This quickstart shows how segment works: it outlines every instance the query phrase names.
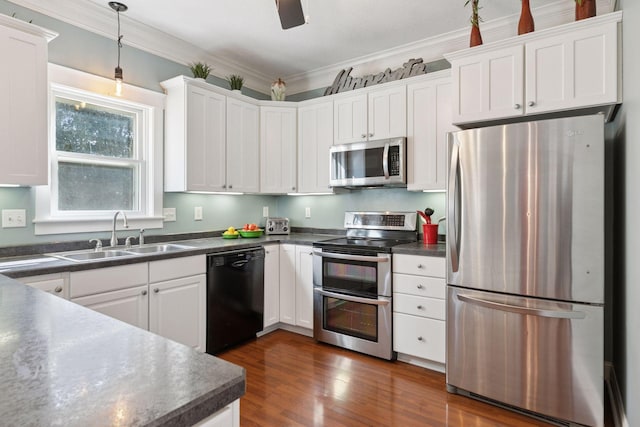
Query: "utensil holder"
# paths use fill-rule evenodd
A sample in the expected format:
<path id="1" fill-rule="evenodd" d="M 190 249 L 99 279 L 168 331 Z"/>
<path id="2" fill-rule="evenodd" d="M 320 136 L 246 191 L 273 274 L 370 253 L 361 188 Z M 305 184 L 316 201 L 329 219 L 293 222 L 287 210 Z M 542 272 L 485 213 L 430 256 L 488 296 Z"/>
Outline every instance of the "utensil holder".
<path id="1" fill-rule="evenodd" d="M 423 244 L 436 244 L 438 237 L 438 224 L 423 224 Z"/>

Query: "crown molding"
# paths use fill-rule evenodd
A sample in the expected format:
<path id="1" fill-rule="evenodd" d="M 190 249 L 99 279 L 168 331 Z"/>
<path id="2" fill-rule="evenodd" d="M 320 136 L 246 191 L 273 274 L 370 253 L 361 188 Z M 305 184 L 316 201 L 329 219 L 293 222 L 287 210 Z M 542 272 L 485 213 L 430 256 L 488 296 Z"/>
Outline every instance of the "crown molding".
<path id="1" fill-rule="evenodd" d="M 0 25 L 10 28 L 16 29 L 26 33 L 45 38 L 49 42 L 57 37 L 59 35 L 57 33 L 47 29 L 43 28 L 31 23 L 27 22 L 5 15 L 0 14 Z"/>
<path id="2" fill-rule="evenodd" d="M 469 28 L 458 30 L 404 45 L 306 72 L 283 77 L 287 84 L 287 94 L 295 94 L 329 86 L 339 71 L 352 66 L 356 75 L 376 73 L 388 68 L 398 67 L 408 59 L 420 57 L 426 62 L 442 59 L 445 53 L 458 51 L 468 47 Z M 230 74 L 242 74 L 245 78 L 245 86 L 260 92 L 267 93 L 272 79 L 268 76 L 231 60 L 214 56 L 199 48 L 183 40 L 131 19 L 122 13 L 124 44 L 184 65 L 198 60 L 214 65 L 212 75 L 222 78 Z M 108 38 L 114 38 L 114 16 L 112 10 L 87 1 L 67 0 L 8 0 L 11 2 L 75 26 Z M 554 3 L 533 9 L 536 29 L 540 30 L 568 23 L 574 21 L 574 3 L 566 0 L 558 0 Z M 516 36 L 518 14 L 482 23 L 481 28 L 484 42 L 489 43 Z M 614 11 L 616 0 L 597 0 L 597 8 L 600 15 Z"/>

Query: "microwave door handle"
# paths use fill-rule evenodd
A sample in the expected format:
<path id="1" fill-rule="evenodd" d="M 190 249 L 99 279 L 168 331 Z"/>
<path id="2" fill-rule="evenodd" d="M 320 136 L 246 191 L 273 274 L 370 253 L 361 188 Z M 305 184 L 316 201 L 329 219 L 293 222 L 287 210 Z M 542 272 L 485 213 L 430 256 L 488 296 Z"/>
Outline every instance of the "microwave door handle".
<path id="1" fill-rule="evenodd" d="M 539 317 L 566 319 L 585 319 L 585 313 L 577 311 L 567 310 L 537 309 L 502 303 L 491 301 L 463 294 L 458 294 L 457 298 L 464 302 L 482 307 L 496 310 L 509 312 L 526 315 L 531 315 Z"/>
<path id="2" fill-rule="evenodd" d="M 313 291 L 321 295 L 346 301 L 367 304 L 382 306 L 387 306 L 390 302 L 388 297 L 367 298 L 361 297 L 326 291 L 321 288 L 317 287 Z"/>
<path id="3" fill-rule="evenodd" d="M 383 170 L 385 180 L 390 178 L 389 169 L 389 164 L 388 160 L 389 154 L 389 143 L 385 143 L 383 153 L 383 160 L 382 158 L 383 164 Z"/>
<path id="4" fill-rule="evenodd" d="M 389 262 L 389 258 L 385 257 L 363 256 L 357 255 L 341 254 L 337 254 L 324 252 L 320 249 L 314 247 L 313 251 L 315 255 L 320 256 L 326 258 L 330 258 L 342 260 L 346 260 L 368 262 Z"/>

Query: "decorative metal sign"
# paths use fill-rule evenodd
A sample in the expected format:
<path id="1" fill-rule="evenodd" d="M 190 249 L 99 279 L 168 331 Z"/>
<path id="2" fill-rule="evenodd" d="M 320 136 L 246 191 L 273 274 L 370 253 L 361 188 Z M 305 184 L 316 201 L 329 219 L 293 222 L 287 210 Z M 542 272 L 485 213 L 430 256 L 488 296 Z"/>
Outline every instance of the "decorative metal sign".
<path id="1" fill-rule="evenodd" d="M 361 77 L 353 77 L 349 75 L 353 69 L 352 67 L 340 71 L 337 75 L 332 85 L 325 90 L 324 94 L 325 96 L 338 93 L 398 80 L 419 75 L 426 74 L 428 64 L 424 63 L 422 58 L 412 59 L 402 65 L 404 66 L 393 71 L 388 68 L 383 72 L 378 73 Z"/>

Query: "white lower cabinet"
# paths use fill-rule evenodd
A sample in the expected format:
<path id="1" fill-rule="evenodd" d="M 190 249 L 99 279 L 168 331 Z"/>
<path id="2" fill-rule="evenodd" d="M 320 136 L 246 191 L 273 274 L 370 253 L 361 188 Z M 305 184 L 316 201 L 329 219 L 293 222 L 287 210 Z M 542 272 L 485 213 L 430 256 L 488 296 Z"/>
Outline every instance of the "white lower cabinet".
<path id="1" fill-rule="evenodd" d="M 280 307 L 280 322 L 283 323 L 308 329 L 313 329 L 313 277 L 312 247 L 303 245 L 281 244 L 280 249 L 279 269 L 280 279 L 279 297 Z"/>
<path id="2" fill-rule="evenodd" d="M 277 324 L 280 320 L 280 252 L 279 245 L 268 245 L 264 247 L 265 251 L 264 274 L 264 318 L 263 327 L 265 328 Z"/>
<path id="3" fill-rule="evenodd" d="M 399 352 L 399 359 L 403 360 L 403 355 L 414 357 L 426 362 L 435 362 L 442 365 L 445 363 L 446 319 L 446 303 L 445 258 L 398 254 L 393 254 L 393 280 L 394 286 L 393 299 L 394 303 L 393 314 L 393 325 L 394 351 Z"/>
<path id="4" fill-rule="evenodd" d="M 240 423 L 240 400 L 238 399 L 201 421 L 195 424 L 193 427 L 239 427 Z"/>
<path id="5" fill-rule="evenodd" d="M 206 350 L 206 255 L 194 256 L 75 272 L 70 272 L 69 285 L 69 294 L 72 301 L 112 317 L 153 332 L 201 351 Z"/>
<path id="6" fill-rule="evenodd" d="M 16 280 L 24 284 L 50 293 L 65 299 L 69 299 L 69 273 L 55 273 L 45 275 L 33 276 L 20 278 Z"/>

